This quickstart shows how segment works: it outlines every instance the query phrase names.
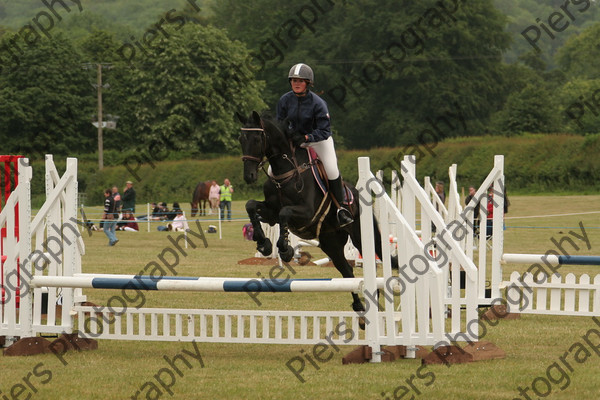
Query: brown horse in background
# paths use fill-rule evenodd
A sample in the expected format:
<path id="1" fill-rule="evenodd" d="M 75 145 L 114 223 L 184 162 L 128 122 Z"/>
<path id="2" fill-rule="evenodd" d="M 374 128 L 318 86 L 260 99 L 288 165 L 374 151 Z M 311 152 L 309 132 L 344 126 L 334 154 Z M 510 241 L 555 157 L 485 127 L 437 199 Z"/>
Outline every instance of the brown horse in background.
<path id="1" fill-rule="evenodd" d="M 194 217 L 197 212 L 200 217 L 206 215 L 206 204 L 208 201 L 210 188 L 212 184 L 212 181 L 199 182 L 194 191 L 191 204 L 191 216 Z"/>

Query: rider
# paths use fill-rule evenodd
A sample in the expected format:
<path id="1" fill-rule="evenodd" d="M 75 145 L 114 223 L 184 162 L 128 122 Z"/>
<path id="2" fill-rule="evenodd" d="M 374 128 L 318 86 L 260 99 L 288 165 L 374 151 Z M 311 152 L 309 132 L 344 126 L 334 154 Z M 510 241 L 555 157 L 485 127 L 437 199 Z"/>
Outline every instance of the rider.
<path id="1" fill-rule="evenodd" d="M 287 118 L 294 133 L 291 139 L 296 146 L 309 147 L 314 149 L 322 163 L 329 180 L 329 189 L 339 205 L 337 213 L 337 219 L 341 228 L 353 222 L 352 214 L 341 206 L 343 199 L 343 192 L 342 179 L 339 172 L 332 134 L 330 127 L 330 118 L 326 102 L 317 95 L 309 90 L 309 86 L 313 86 L 314 76 L 312 69 L 306 64 L 300 63 L 295 65 L 290 69 L 288 77 L 292 90 L 281 97 L 277 105 L 277 118 L 280 122 Z"/>

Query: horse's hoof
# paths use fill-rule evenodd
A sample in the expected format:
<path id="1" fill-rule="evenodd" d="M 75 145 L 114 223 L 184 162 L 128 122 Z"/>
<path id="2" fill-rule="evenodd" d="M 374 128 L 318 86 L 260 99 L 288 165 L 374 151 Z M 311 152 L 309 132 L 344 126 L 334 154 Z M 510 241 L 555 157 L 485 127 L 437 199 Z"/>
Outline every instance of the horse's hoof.
<path id="1" fill-rule="evenodd" d="M 280 251 L 280 256 L 282 260 L 282 261 L 287 262 L 291 261 L 294 255 L 294 250 L 292 247 L 288 246 L 286 250 L 283 252 Z"/>
<path id="2" fill-rule="evenodd" d="M 264 256 L 268 256 L 272 254 L 273 248 L 270 239 L 265 239 L 265 242 L 261 245 L 257 246 L 257 250 Z"/>

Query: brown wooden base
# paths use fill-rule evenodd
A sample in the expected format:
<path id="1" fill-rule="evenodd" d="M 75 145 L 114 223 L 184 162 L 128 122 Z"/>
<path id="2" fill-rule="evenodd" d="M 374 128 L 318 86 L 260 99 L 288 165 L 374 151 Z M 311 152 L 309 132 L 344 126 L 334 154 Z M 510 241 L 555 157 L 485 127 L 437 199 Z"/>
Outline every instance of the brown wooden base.
<path id="1" fill-rule="evenodd" d="M 498 319 L 507 320 L 521 319 L 521 314 L 517 313 L 512 313 L 508 312 L 506 305 L 502 304 L 498 304 L 490 307 L 481 317 L 482 319 L 493 320 L 500 320 Z"/>
<path id="2" fill-rule="evenodd" d="M 63 334 L 53 341 L 50 341 L 42 337 L 33 337 L 20 339 L 10 346 L 3 350 L 4 356 L 24 356 L 48 353 L 61 354 L 73 350 L 81 351 L 86 350 L 96 350 L 98 347 L 98 343 L 95 339 L 79 338 L 76 332 L 72 334 Z"/>
<path id="3" fill-rule="evenodd" d="M 372 358 L 372 350 L 370 346 L 364 345 L 356 348 L 342 359 L 342 364 L 352 364 L 369 362 Z M 406 346 L 402 346 L 382 346 L 382 350 L 383 354 L 381 356 L 382 362 L 391 362 L 406 357 L 407 349 L 406 351 Z M 418 345 L 415 357 L 418 358 L 422 358 L 429 352 L 424 348 Z"/>
<path id="4" fill-rule="evenodd" d="M 4 356 L 27 356 L 32 355 L 43 354 L 49 352 L 48 347 L 51 342 L 44 338 L 40 337 L 29 337 L 20 339 L 5 349 L 3 351 Z"/>
<path id="5" fill-rule="evenodd" d="M 505 352 L 489 341 L 470 342 L 463 348 L 456 345 L 445 346 L 441 346 L 434 350 L 425 357 L 423 359 L 423 364 L 453 364 L 505 358 Z"/>

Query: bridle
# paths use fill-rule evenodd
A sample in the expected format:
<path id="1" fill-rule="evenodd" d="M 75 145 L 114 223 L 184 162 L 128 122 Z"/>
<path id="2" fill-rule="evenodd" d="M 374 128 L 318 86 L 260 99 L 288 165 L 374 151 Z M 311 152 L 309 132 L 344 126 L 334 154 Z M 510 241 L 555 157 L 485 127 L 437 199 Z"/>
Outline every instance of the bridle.
<path id="1" fill-rule="evenodd" d="M 262 149 L 261 158 L 256 157 L 249 155 L 242 155 L 242 161 L 249 161 L 256 162 L 258 165 L 257 169 L 262 168 L 267 161 L 265 158 L 267 142 L 266 135 L 264 128 L 245 128 L 241 128 L 242 133 L 249 132 L 260 132 L 261 134 Z"/>
<path id="2" fill-rule="evenodd" d="M 257 169 L 261 168 L 269 180 L 279 189 L 290 180 L 295 177 L 297 178 L 296 189 L 299 193 L 302 191 L 304 186 L 299 176 L 304 172 L 310 169 L 311 163 L 304 163 L 301 165 L 298 164 L 295 156 L 295 148 L 289 140 L 288 142 L 293 154 L 291 158 L 286 154 L 282 154 L 282 158 L 287 161 L 292 165 L 292 169 L 283 174 L 274 176 L 269 175 L 264 166 L 274 155 L 266 159 L 267 145 L 267 139 L 264 127 L 259 128 L 240 128 L 243 134 L 246 132 L 261 132 L 262 149 L 261 158 L 249 155 L 242 155 L 242 161 L 250 161 L 258 164 Z"/>

